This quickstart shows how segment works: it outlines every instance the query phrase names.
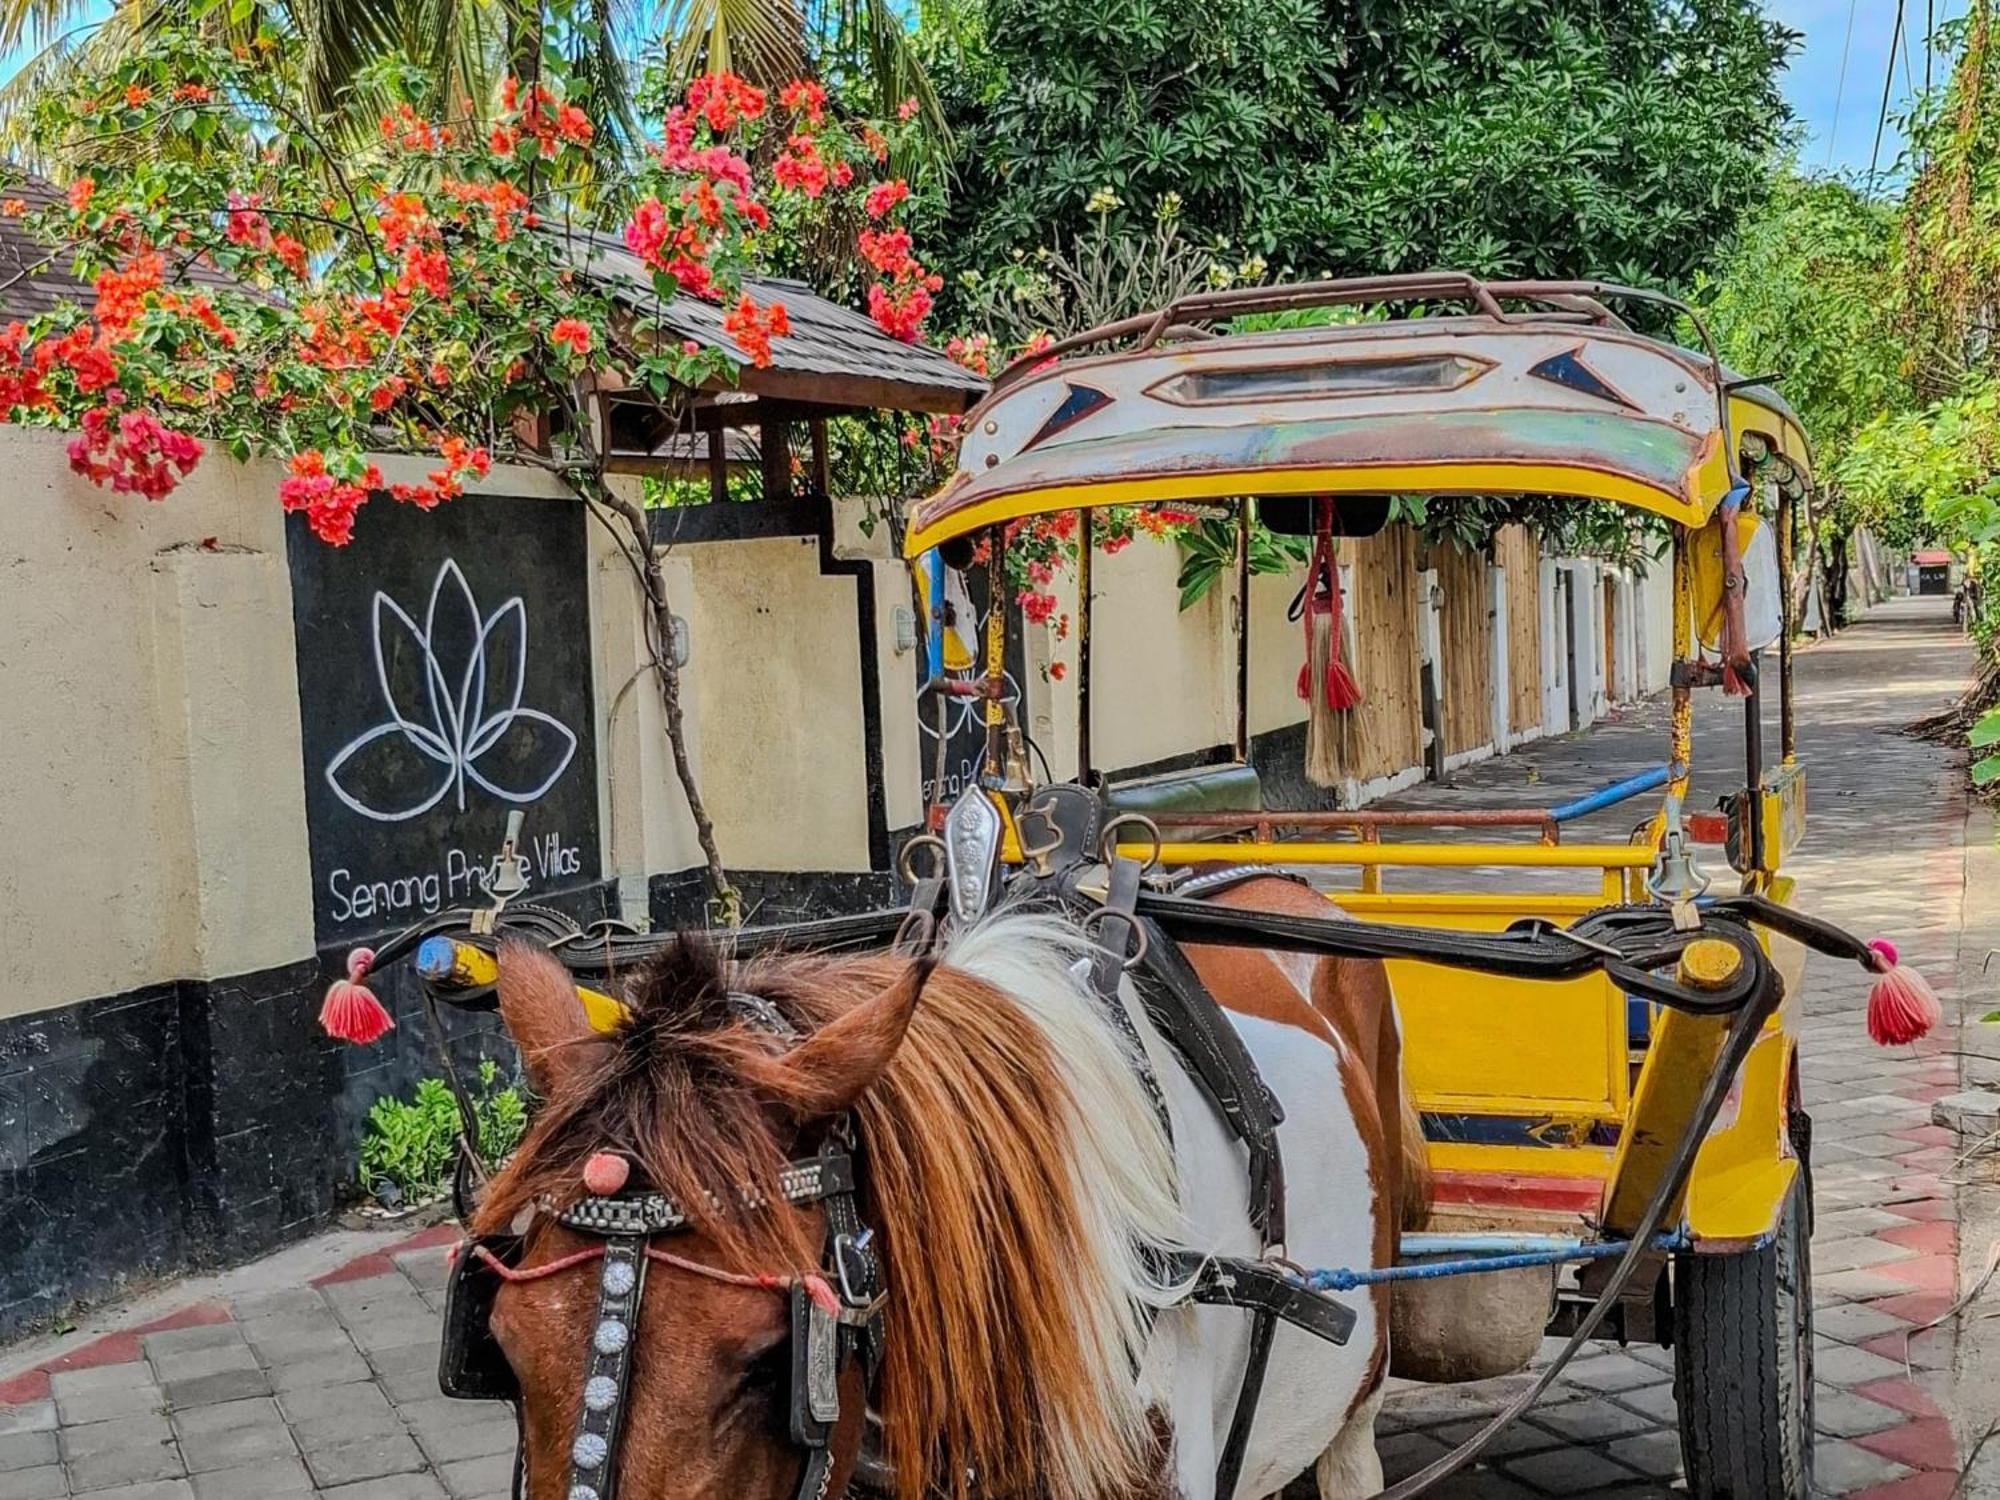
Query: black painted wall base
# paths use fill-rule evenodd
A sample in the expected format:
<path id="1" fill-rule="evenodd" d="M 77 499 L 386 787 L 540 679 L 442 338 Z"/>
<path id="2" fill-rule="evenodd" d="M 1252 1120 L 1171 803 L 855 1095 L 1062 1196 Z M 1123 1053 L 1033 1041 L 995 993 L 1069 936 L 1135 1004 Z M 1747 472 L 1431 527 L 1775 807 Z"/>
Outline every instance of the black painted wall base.
<path id="1" fill-rule="evenodd" d="M 241 1259 L 284 1243 L 325 1222 L 333 1207 L 341 1153 L 331 1148 L 341 1060 L 316 1025 L 322 983 L 315 963 L 303 962 L 226 980 L 175 982 L 0 1022 L 0 1245 L 0 1338 L 23 1332 L 74 1301 L 109 1295 L 133 1279 Z"/>

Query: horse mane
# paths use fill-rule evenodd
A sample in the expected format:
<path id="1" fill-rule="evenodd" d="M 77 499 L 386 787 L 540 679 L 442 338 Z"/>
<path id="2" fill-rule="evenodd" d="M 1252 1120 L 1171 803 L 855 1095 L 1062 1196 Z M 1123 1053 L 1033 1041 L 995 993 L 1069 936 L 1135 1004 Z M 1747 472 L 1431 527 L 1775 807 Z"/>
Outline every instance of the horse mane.
<path id="1" fill-rule="evenodd" d="M 1139 1492 L 1163 1460 L 1137 1379 L 1150 1308 L 1171 1302 L 1142 1248 L 1175 1243 L 1182 1231 L 1172 1150 L 1126 1048 L 1070 966 L 1088 949 L 1073 927 L 1049 914 L 1000 914 L 955 937 L 925 986 L 901 1045 L 880 1079 L 855 1102 L 865 1215 L 884 1240 L 887 1292 L 884 1363 L 876 1404 L 902 1497 L 1031 1494 L 1042 1500 L 1112 1500 Z M 906 972 L 906 957 L 820 958 L 779 954 L 732 966 L 707 945 L 683 939 L 645 969 L 629 990 L 633 1012 L 601 1070 L 543 1108 L 514 1160 L 486 1189 L 475 1228 L 492 1233 L 536 1201 L 579 1196 L 583 1161 L 595 1150 L 625 1151 L 653 1185 L 675 1197 L 742 1269 L 817 1269 L 821 1248 L 807 1215 L 780 1205 L 776 1173 L 799 1144 L 792 1121 L 752 1079 L 768 1068 L 769 1039 L 743 1025 L 726 1003 L 731 989 L 762 995 L 808 1032 L 877 994 Z M 739 1188 L 747 1182 L 770 1207 L 745 1212 Z"/>

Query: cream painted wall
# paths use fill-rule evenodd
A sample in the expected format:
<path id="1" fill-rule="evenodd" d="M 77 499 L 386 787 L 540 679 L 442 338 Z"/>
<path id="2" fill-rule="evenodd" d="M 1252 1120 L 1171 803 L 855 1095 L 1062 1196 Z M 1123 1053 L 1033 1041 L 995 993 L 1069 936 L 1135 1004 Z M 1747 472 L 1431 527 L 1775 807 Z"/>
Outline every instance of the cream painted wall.
<path id="1" fill-rule="evenodd" d="M 69 472 L 60 435 L 0 425 L 0 471 L 9 476 L 0 515 L 0 721 L 0 931 L 0 1015 L 17 1014 L 175 978 L 230 976 L 311 956 L 312 930 L 288 574 L 274 469 L 209 459 L 166 503 L 105 493 Z"/>
<path id="2" fill-rule="evenodd" d="M 699 783 L 726 865 L 765 870 L 864 870 L 868 868 L 866 774 L 860 694 L 860 657 L 853 577 L 821 575 L 816 538 L 786 537 L 735 542 L 682 544 L 671 559 L 686 568 L 685 613 L 692 625 L 689 671 L 690 737 L 699 741 Z"/>

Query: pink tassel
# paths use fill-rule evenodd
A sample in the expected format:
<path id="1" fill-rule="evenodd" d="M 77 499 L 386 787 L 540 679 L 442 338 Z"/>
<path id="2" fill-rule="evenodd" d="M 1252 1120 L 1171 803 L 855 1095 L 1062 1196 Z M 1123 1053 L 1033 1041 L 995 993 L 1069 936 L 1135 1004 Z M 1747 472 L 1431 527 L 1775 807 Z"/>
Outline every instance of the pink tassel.
<path id="1" fill-rule="evenodd" d="M 812 1302 L 830 1316 L 838 1318 L 840 1311 L 840 1303 L 829 1282 L 824 1276 L 814 1273 L 800 1277 L 800 1284 Z"/>
<path id="2" fill-rule="evenodd" d="M 1870 991 L 1866 1022 L 1870 1038 L 1880 1046 L 1892 1046 L 1912 1043 L 1927 1034 L 1942 1019 L 1941 1005 L 1927 981 L 1915 969 L 1898 964 L 1898 952 L 1892 943 L 1878 937 L 1866 945 L 1875 956 L 1875 971 L 1879 976 Z"/>
<path id="3" fill-rule="evenodd" d="M 374 961 L 373 951 L 365 947 L 357 947 L 349 953 L 346 963 L 347 977 L 329 985 L 319 1018 L 324 1031 L 335 1038 L 361 1045 L 373 1043 L 395 1026 L 393 1020 L 370 988 L 363 981 Z"/>

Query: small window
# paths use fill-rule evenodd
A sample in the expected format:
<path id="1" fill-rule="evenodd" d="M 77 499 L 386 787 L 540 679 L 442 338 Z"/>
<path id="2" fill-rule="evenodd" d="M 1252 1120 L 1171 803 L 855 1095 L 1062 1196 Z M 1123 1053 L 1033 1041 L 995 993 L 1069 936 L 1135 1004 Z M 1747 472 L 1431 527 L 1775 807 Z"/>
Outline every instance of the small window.
<path id="1" fill-rule="evenodd" d="M 1456 390 L 1489 367 L 1483 362 L 1455 355 L 1427 355 L 1409 358 L 1338 361 L 1186 371 L 1156 383 L 1147 393 L 1166 402 L 1184 405 L 1211 405 L 1260 400 L 1294 400 Z"/>

